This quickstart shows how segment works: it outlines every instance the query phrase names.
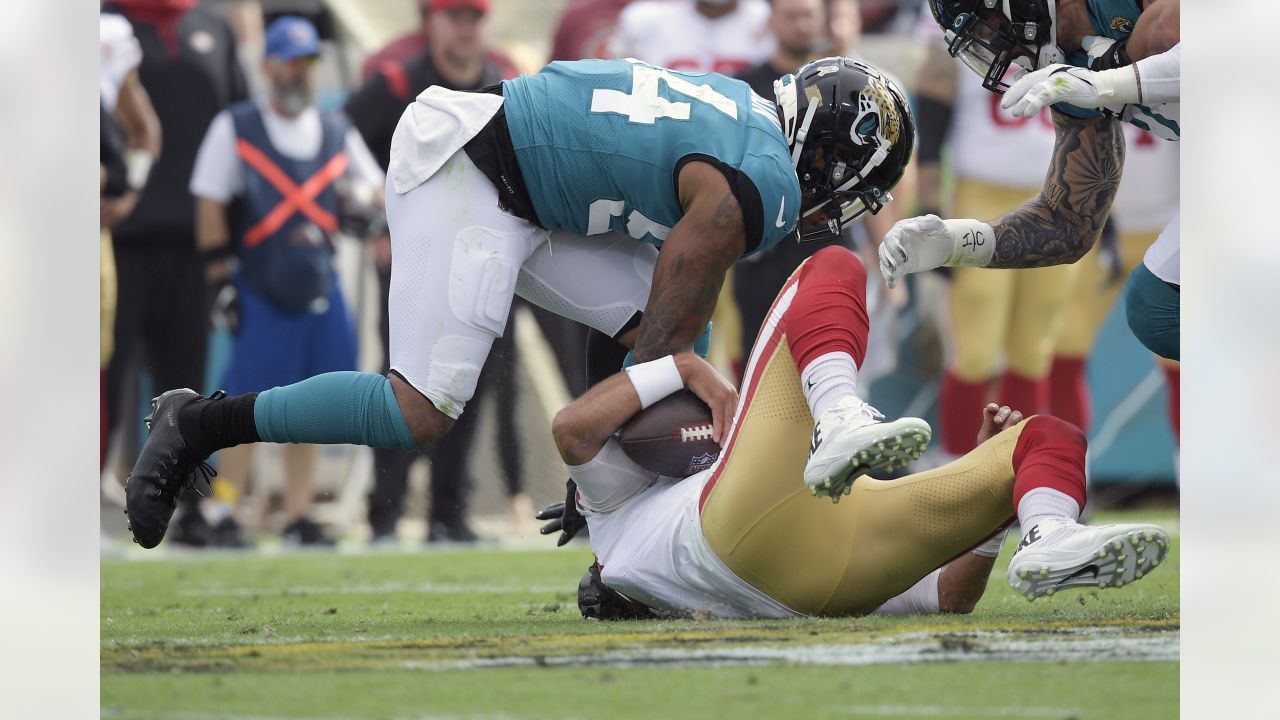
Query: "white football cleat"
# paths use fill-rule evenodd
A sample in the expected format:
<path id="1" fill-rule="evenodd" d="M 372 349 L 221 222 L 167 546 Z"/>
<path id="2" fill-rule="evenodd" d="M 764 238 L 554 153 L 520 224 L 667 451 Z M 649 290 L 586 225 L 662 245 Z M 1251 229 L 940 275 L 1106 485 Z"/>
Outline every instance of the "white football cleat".
<path id="1" fill-rule="evenodd" d="M 809 457 L 804 473 L 805 484 L 813 495 L 831 497 L 834 502 L 849 492 L 856 477 L 874 472 L 890 471 L 920 457 L 931 439 L 931 428 L 923 419 L 909 417 L 882 423 L 883 414 L 854 396 L 844 398 L 824 412 L 815 422 Z"/>
<path id="2" fill-rule="evenodd" d="M 1114 524 L 1094 526 L 1080 524 L 1063 518 L 1046 520 L 1031 529 L 1020 542 L 1008 567 L 1007 578 L 1011 586 L 1030 600 L 1050 595 L 1060 589 L 1076 587 L 1094 587 L 1099 588 L 1122 587 L 1143 577 L 1163 561 L 1169 549 L 1169 536 L 1157 526 L 1144 524 Z"/>

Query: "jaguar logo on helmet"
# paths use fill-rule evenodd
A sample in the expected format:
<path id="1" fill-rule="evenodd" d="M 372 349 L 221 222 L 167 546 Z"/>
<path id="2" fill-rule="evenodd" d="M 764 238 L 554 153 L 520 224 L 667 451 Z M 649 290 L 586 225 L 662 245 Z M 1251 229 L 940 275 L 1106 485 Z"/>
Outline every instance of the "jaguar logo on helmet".
<path id="1" fill-rule="evenodd" d="M 859 94 L 859 113 L 850 129 L 851 138 L 857 145 L 872 144 L 882 141 L 891 145 L 897 142 L 901 133 L 901 120 L 894 108 L 894 101 L 886 85 L 881 81 L 870 79 Z"/>

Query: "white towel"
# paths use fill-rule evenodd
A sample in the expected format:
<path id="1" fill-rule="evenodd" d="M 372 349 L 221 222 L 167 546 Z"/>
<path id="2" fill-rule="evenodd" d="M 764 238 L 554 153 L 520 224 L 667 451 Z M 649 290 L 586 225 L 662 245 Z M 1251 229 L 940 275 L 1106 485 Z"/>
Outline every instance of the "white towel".
<path id="1" fill-rule="evenodd" d="M 480 132 L 498 111 L 503 103 L 503 97 L 497 94 L 452 91 L 438 86 L 432 86 L 423 91 L 405 110 L 399 121 L 392 140 L 388 176 L 395 192 L 404 194 L 426 181 L 455 153 Z"/>

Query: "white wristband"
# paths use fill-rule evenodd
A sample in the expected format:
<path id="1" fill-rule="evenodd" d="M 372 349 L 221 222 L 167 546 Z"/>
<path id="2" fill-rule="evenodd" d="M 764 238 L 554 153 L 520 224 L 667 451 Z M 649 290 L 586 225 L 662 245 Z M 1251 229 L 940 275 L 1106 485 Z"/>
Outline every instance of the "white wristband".
<path id="1" fill-rule="evenodd" d="M 995 243 L 994 231 L 990 224 L 975 219 L 953 219 L 944 221 L 953 240 L 954 244 L 951 254 L 944 264 L 953 267 L 987 267 L 993 254 Z"/>
<path id="2" fill-rule="evenodd" d="M 1121 105 L 1141 102 L 1141 92 L 1136 64 L 1122 67 L 1093 72 L 1091 80 L 1098 91 L 1099 106 Z"/>
<path id="3" fill-rule="evenodd" d="M 630 366 L 625 370 L 641 402 L 641 408 L 645 409 L 684 387 L 684 382 L 675 363 L 674 356 L 670 355 L 655 360 Z"/>

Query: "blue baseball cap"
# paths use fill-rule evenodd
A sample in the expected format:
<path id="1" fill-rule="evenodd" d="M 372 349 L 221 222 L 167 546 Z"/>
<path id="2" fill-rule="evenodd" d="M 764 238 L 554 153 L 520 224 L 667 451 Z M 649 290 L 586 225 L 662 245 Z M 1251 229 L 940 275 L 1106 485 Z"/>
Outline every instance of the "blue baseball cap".
<path id="1" fill-rule="evenodd" d="M 320 49 L 318 32 L 313 24 L 304 18 L 297 16 L 282 16 L 271 23 L 265 32 L 265 56 L 272 59 L 291 60 L 304 57 L 320 56 Z"/>

